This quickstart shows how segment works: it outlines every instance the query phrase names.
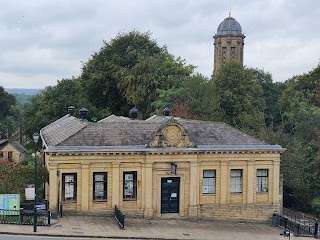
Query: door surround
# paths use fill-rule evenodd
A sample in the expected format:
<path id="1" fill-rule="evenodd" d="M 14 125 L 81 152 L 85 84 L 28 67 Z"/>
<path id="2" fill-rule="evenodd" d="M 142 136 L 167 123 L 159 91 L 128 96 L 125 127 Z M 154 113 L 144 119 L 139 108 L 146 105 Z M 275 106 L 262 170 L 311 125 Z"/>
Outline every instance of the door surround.
<path id="1" fill-rule="evenodd" d="M 164 175 L 158 172 L 156 177 L 157 185 L 156 183 L 157 189 L 157 197 L 153 198 L 156 199 L 156 209 L 155 217 L 161 218 L 180 217 L 185 217 L 186 215 L 186 211 L 185 206 L 187 206 L 189 201 L 187 200 L 189 199 L 185 199 L 185 174 L 178 174 L 173 176 L 173 175 L 167 173 L 167 171 Z M 179 206 L 179 213 L 173 213 L 161 214 L 161 179 L 164 178 L 169 178 L 172 177 L 179 177 L 180 179 L 180 186 L 179 193 L 180 191 Z"/>

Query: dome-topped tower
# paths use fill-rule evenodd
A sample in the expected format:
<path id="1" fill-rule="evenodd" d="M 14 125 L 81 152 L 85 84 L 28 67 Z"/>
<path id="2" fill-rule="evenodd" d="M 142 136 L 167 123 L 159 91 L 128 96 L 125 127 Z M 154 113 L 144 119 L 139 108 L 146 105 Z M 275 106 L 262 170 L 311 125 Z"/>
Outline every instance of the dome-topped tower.
<path id="1" fill-rule="evenodd" d="M 214 42 L 214 76 L 220 67 L 227 62 L 234 60 L 239 62 L 243 65 L 243 50 L 244 40 L 245 36 L 242 34 L 242 30 L 241 26 L 233 17 L 229 16 L 222 21 L 219 25 L 217 29 L 217 34 L 213 37 L 215 41 Z"/>
<path id="2" fill-rule="evenodd" d="M 230 16 L 220 23 L 217 30 L 217 35 L 241 35 L 242 33 L 242 29 L 240 25 L 234 18 Z"/>

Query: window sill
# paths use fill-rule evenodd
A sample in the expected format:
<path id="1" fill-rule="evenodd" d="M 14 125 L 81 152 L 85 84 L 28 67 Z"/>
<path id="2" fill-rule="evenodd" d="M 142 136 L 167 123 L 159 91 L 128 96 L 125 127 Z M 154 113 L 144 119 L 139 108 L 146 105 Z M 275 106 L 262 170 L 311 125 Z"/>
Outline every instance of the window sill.
<path id="1" fill-rule="evenodd" d="M 136 201 L 138 200 L 136 199 L 123 199 L 123 201 L 124 201 L 128 202 L 126 201 L 130 202 L 131 200 L 131 202 Z"/>
<path id="2" fill-rule="evenodd" d="M 77 203 L 77 201 L 75 200 L 71 201 L 71 200 L 67 201 L 62 201 L 60 202 L 64 204 L 73 203 Z"/>
<path id="3" fill-rule="evenodd" d="M 216 193 L 202 193 L 203 196 L 214 195 L 216 195 Z"/>
<path id="4" fill-rule="evenodd" d="M 93 200 L 94 203 L 105 202 L 107 202 L 107 199 L 104 199 L 100 200 Z"/>
<path id="5" fill-rule="evenodd" d="M 244 193 L 240 192 L 232 192 L 229 194 L 236 195 L 242 195 Z"/>
<path id="6" fill-rule="evenodd" d="M 268 194 L 270 192 L 255 192 L 258 194 Z"/>

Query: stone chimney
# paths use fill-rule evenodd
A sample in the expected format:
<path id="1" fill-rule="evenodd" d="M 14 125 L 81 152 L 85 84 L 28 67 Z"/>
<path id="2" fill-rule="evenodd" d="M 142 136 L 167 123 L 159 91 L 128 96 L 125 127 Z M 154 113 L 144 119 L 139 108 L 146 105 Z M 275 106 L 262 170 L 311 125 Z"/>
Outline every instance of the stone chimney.
<path id="1" fill-rule="evenodd" d="M 68 108 L 68 112 L 70 116 L 73 116 L 74 115 L 75 107 L 73 106 L 69 106 Z"/>
<path id="2" fill-rule="evenodd" d="M 87 114 L 88 114 L 88 110 L 85 108 L 81 108 L 79 111 L 81 120 L 83 121 L 86 120 Z"/>

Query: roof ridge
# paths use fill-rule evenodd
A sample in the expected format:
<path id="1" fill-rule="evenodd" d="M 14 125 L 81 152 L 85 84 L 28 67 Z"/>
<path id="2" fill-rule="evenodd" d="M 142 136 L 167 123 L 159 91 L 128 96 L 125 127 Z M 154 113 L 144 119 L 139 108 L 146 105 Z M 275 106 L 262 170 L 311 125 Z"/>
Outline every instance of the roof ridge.
<path id="1" fill-rule="evenodd" d="M 41 129 L 40 131 L 45 129 L 57 123 L 57 122 L 62 120 L 63 119 L 67 118 L 68 116 L 71 117 L 70 114 L 66 114 L 66 115 L 58 119 L 46 126 Z"/>
<path id="2" fill-rule="evenodd" d="M 118 117 L 114 114 L 112 114 L 104 118 L 99 120 L 98 122 L 102 122 L 104 120 L 111 118 L 115 116 Z"/>

